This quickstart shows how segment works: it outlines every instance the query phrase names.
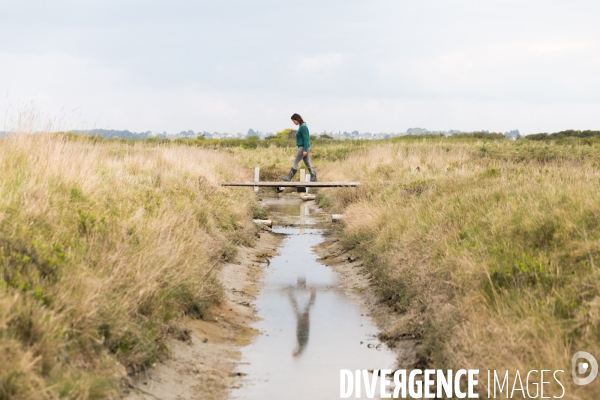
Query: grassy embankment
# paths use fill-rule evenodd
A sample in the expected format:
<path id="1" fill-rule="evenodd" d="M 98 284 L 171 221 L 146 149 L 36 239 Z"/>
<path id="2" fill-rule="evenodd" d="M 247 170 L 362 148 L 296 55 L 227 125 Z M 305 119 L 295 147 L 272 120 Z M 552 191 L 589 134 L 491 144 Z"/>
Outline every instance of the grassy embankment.
<path id="1" fill-rule="evenodd" d="M 562 138 L 556 141 L 494 140 L 459 138 L 406 138 L 369 146 L 349 154 L 342 161 L 318 165 L 322 180 L 357 180 L 365 183 L 361 188 L 321 191 L 321 204 L 346 215 L 345 226 L 341 232 L 345 246 L 362 255 L 384 300 L 390 303 L 405 319 L 392 331 L 395 336 L 412 335 L 423 338 L 424 348 L 421 356 L 425 366 L 441 368 L 478 368 L 483 372 L 479 383 L 485 385 L 488 370 L 511 371 L 509 383 L 512 389 L 515 372 L 546 369 L 566 371 L 558 375 L 569 398 L 596 399 L 600 393 L 599 385 L 576 387 L 570 377 L 571 356 L 581 349 L 600 357 L 600 141 L 593 139 Z M 560 396 L 561 388 L 546 386 L 546 394 Z M 531 378 L 539 383 L 539 373 Z M 529 386 L 533 396 L 536 386 Z"/>
<path id="2" fill-rule="evenodd" d="M 221 189 L 216 183 L 220 180 L 250 179 L 253 171 L 241 169 L 227 153 L 185 146 L 150 143 L 110 142 L 70 135 L 23 135 L 0 141 L 0 317 L 0 399 L 107 398 L 119 390 L 118 383 L 126 373 L 150 366 L 168 351 L 164 343 L 169 334 L 179 334 L 181 317 L 206 318 L 223 293 L 214 273 L 221 262 L 234 256 L 237 245 L 250 245 L 254 239 L 255 228 L 251 222 L 256 205 L 252 191 Z"/>

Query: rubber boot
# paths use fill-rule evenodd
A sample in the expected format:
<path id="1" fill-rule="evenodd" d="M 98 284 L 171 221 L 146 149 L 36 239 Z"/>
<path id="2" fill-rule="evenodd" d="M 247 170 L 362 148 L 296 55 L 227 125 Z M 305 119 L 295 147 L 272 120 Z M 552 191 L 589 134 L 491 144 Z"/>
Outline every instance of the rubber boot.
<path id="1" fill-rule="evenodd" d="M 310 180 L 311 182 L 315 182 L 317 181 L 317 177 L 315 169 L 312 166 L 310 169 L 309 167 L 310 176 Z"/>
<path id="2" fill-rule="evenodd" d="M 280 179 L 289 183 L 294 176 L 297 171 L 298 170 L 292 167 L 290 170 L 290 171 L 287 176 L 280 176 Z"/>

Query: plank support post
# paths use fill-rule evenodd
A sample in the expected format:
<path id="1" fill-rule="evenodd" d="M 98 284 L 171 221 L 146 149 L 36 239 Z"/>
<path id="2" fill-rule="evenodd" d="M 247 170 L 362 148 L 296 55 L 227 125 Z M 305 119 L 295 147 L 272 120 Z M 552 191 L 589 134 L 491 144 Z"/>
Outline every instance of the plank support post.
<path id="1" fill-rule="evenodd" d="M 260 170 L 258 166 L 254 168 L 254 182 L 259 182 L 259 172 Z M 259 188 L 258 186 L 254 186 L 254 192 L 258 194 Z"/>
<path id="2" fill-rule="evenodd" d="M 309 174 L 305 176 L 305 180 L 303 181 L 307 182 L 310 182 L 310 174 Z M 306 187 L 305 190 L 306 193 L 310 192 L 309 191 L 309 187 Z"/>
<path id="3" fill-rule="evenodd" d="M 304 169 L 300 169 L 300 177 L 299 182 L 301 183 L 306 182 L 306 170 Z M 297 192 L 301 193 L 305 193 L 307 192 L 307 188 L 306 187 L 298 186 L 297 188 Z"/>

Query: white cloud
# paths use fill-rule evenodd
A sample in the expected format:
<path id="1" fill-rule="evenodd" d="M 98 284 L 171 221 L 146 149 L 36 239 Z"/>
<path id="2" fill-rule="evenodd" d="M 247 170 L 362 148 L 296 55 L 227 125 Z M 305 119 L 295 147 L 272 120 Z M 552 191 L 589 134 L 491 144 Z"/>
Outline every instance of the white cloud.
<path id="1" fill-rule="evenodd" d="M 303 72 L 316 72 L 325 70 L 329 71 L 341 65 L 343 61 L 343 54 L 339 53 L 331 53 L 327 54 L 323 54 L 309 57 L 293 57 L 292 63 L 296 70 Z"/>
<path id="2" fill-rule="evenodd" d="M 120 85 L 126 81 L 126 71 L 114 68 L 98 67 L 91 59 L 64 54 L 49 53 L 40 55 L 20 54 L 13 54 L 5 52 L 0 52 L 0 76 L 5 77 L 0 84 L 0 89 L 11 97 L 23 99 L 32 98 L 37 98 L 43 101 L 53 101 L 60 98 L 63 102 L 78 98 L 83 94 L 92 95 L 96 93 L 103 92 L 106 88 Z"/>
<path id="3" fill-rule="evenodd" d="M 380 60 L 375 64 L 380 82 L 388 82 L 387 89 L 405 93 L 410 97 L 436 99 L 445 98 L 504 101 L 510 100 L 518 102 L 527 101 L 545 103 L 572 101 L 576 102 L 595 101 L 600 100 L 600 75 L 594 71 L 600 70 L 600 43 L 589 42 L 542 41 L 532 42 L 505 43 L 473 46 L 463 46 L 417 58 L 397 57 Z"/>
<path id="4" fill-rule="evenodd" d="M 227 95 L 192 86 L 186 87 L 165 88 L 135 85 L 128 71 L 100 66 L 92 60 L 63 54 L 29 55 L 19 55 L 0 53 L 0 76 L 9 78 L 0 82 L 0 93 L 5 93 L 4 107 L 14 120 L 23 107 L 30 108 L 29 101 L 33 99 L 41 114 L 55 114 L 75 125 L 70 128 L 102 128 L 144 130 L 169 130 L 176 126 L 188 130 L 192 124 L 199 128 L 205 119 L 209 125 L 218 125 L 214 122 L 236 118 L 239 113 Z"/>
<path id="5" fill-rule="evenodd" d="M 595 18 L 600 10 L 598 1 L 577 2 L 512 0 L 482 2 L 473 0 L 401 2 L 388 0 L 331 2 L 309 1 L 299 6 L 297 2 L 261 0 L 252 4 L 236 0 L 225 3 L 205 1 L 141 2 L 126 3 L 111 0 L 89 3 L 64 0 L 32 8 L 14 1 L 0 19 L 0 102 L 22 103 L 34 99 L 50 113 L 78 109 L 86 124 L 104 128 L 163 131 L 196 130 L 244 132 L 249 128 L 272 132 L 288 125 L 291 113 L 299 111 L 316 131 L 339 130 L 399 131 L 415 125 L 433 129 L 546 130 L 600 128 L 600 27 Z"/>

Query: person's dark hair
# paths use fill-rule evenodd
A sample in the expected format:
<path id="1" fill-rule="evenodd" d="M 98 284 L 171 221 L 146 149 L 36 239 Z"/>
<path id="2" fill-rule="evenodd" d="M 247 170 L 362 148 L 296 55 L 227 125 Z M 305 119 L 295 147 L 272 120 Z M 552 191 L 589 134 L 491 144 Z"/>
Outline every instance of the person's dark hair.
<path id="1" fill-rule="evenodd" d="M 296 113 L 294 113 L 291 117 L 291 119 L 297 121 L 301 124 L 305 122 L 304 121 L 300 115 Z"/>

